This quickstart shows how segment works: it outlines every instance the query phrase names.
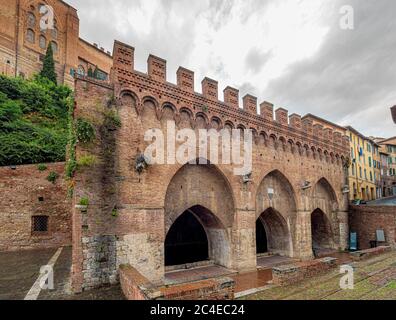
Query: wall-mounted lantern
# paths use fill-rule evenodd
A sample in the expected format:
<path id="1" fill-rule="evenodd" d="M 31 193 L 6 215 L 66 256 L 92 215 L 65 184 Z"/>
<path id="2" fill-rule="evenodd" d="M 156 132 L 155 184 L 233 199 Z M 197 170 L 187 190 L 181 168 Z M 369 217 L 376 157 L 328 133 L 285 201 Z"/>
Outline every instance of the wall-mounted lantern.
<path id="1" fill-rule="evenodd" d="M 350 192 L 349 186 L 345 185 L 342 189 L 342 193 L 345 194 L 351 193 Z"/>

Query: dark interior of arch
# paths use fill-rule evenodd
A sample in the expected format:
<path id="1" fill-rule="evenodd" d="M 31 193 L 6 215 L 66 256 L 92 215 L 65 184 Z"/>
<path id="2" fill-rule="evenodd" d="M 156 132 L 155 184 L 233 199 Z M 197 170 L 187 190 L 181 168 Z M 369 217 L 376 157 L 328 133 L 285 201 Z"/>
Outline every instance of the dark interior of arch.
<path id="1" fill-rule="evenodd" d="M 267 235 L 263 224 L 261 220 L 259 218 L 256 222 L 256 244 L 257 254 L 261 254 L 266 253 L 268 252 Z"/>
<path id="2" fill-rule="evenodd" d="M 319 208 L 312 213 L 311 218 L 312 243 L 314 254 L 316 255 L 324 249 L 331 249 L 332 245 L 332 234 L 330 224 L 327 218 L 323 212 Z"/>
<path id="3" fill-rule="evenodd" d="M 265 244 L 267 248 L 264 252 L 268 252 L 274 254 L 286 255 L 286 256 L 290 254 L 290 249 L 289 240 L 290 236 L 286 222 L 279 212 L 278 212 L 272 208 L 269 208 L 263 212 L 258 221 L 263 227 L 265 234 L 266 240 Z M 261 228 L 259 228 L 259 233 L 256 232 L 256 241 L 258 241 L 258 237 L 264 237 L 264 235 Z M 263 249 L 264 244 L 260 243 L 260 248 Z"/>
<path id="4" fill-rule="evenodd" d="M 209 248 L 208 239 L 204 228 L 200 222 L 192 212 L 193 211 L 186 211 L 177 219 L 168 232 L 165 242 L 165 266 L 171 266 L 197 262 L 204 261 L 209 259 Z"/>

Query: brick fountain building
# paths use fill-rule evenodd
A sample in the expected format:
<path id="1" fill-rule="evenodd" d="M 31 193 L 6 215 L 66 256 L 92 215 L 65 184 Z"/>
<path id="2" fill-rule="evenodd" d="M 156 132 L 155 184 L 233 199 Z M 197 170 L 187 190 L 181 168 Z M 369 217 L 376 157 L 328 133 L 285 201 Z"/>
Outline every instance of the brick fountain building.
<path id="1" fill-rule="evenodd" d="M 97 158 L 96 165 L 76 172 L 74 179 L 74 204 L 78 205 L 81 198 L 87 197 L 90 202 L 86 213 L 77 206 L 73 207 L 72 217 L 73 255 L 72 279 L 74 292 L 116 282 L 119 265 L 129 265 L 152 283 L 160 285 L 164 283 L 167 271 L 174 266 L 205 261 L 237 271 L 247 271 L 256 269 L 257 254 L 267 252 L 307 260 L 320 250 L 346 249 L 348 240 L 348 204 L 346 168 L 349 149 L 348 139 L 340 127 L 314 116 L 288 115 L 288 111 L 282 108 L 275 110 L 272 104 L 265 102 L 260 105 L 260 114 L 257 114 L 257 99 L 249 94 L 243 98 L 243 109 L 239 108 L 239 91 L 228 86 L 224 91 L 224 101 L 219 100 L 217 81 L 206 78 L 202 81 L 202 95 L 194 91 L 194 72 L 180 67 L 177 72 L 177 85 L 167 82 L 166 60 L 150 55 L 148 59 L 148 74 L 134 70 L 134 47 L 115 41 L 113 55 L 113 65 L 110 83 L 78 76 L 75 83 L 75 118 L 85 118 L 96 125 L 96 141 L 87 145 L 78 144 L 76 148 L 77 160 L 87 155 Z M 136 169 L 136 161 L 148 145 L 144 140 L 144 134 L 148 129 L 159 128 L 165 131 L 170 120 L 177 128 L 208 129 L 252 129 L 254 137 L 253 152 L 253 169 L 249 180 L 234 174 L 232 165 L 202 165 L 182 164 L 152 165 L 139 173 Z M 118 113 L 122 124 L 120 128 L 109 126 L 107 120 L 110 110 Z"/>

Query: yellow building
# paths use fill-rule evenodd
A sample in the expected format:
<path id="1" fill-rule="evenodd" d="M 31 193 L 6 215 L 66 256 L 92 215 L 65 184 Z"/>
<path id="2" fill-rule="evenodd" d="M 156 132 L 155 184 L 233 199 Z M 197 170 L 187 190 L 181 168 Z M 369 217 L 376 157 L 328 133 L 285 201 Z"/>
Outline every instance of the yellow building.
<path id="1" fill-rule="evenodd" d="M 379 198 L 378 191 L 379 184 L 375 182 L 380 179 L 380 158 L 377 144 L 371 139 L 366 137 L 351 126 L 346 127 L 348 135 L 350 139 L 351 164 L 349 170 L 349 178 L 350 200 L 361 200 L 370 201 Z"/>

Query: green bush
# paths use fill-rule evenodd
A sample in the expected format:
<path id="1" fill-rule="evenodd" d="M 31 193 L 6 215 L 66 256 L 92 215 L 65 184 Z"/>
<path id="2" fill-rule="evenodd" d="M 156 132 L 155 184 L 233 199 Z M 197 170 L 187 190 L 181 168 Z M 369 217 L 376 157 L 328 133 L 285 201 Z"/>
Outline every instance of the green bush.
<path id="1" fill-rule="evenodd" d="M 79 157 L 79 158 L 77 162 L 77 167 L 90 167 L 96 164 L 97 162 L 97 158 L 93 155 L 86 155 Z"/>
<path id="2" fill-rule="evenodd" d="M 107 111 L 105 115 L 106 126 L 111 127 L 115 127 L 120 128 L 122 125 L 121 120 L 119 116 L 115 111 L 111 110 L 109 111 Z"/>
<path id="3" fill-rule="evenodd" d="M 84 206 L 88 206 L 89 204 L 89 199 L 86 197 L 84 197 L 80 199 L 79 205 Z"/>
<path id="4" fill-rule="evenodd" d="M 39 164 L 38 167 L 39 172 L 40 171 L 44 171 L 47 170 L 47 166 L 44 164 Z"/>
<path id="5" fill-rule="evenodd" d="M 112 217 L 118 217 L 119 214 L 118 213 L 117 207 L 116 209 L 115 207 L 112 211 Z"/>
<path id="6" fill-rule="evenodd" d="M 95 132 L 94 128 L 91 123 L 84 119 L 80 118 L 78 120 L 77 118 L 76 129 L 76 133 L 78 141 L 83 143 L 87 143 L 92 142 L 95 136 Z"/>
<path id="7" fill-rule="evenodd" d="M 53 183 L 54 185 L 56 181 L 59 177 L 59 174 L 55 172 L 50 172 L 48 176 L 47 175 L 47 179 L 48 181 Z"/>
<path id="8" fill-rule="evenodd" d="M 20 104 L 16 101 L 11 100 L 7 100 L 3 102 L 0 102 L 0 123 L 5 122 L 11 122 L 15 121 L 22 116 L 22 112 Z"/>
<path id="9" fill-rule="evenodd" d="M 46 78 L 36 76 L 30 80 L 26 80 L 19 78 L 10 78 L 0 74 L 0 166 L 54 162 L 65 161 L 68 125 L 68 110 L 72 100 L 72 92 L 67 86 L 58 86 Z"/>

